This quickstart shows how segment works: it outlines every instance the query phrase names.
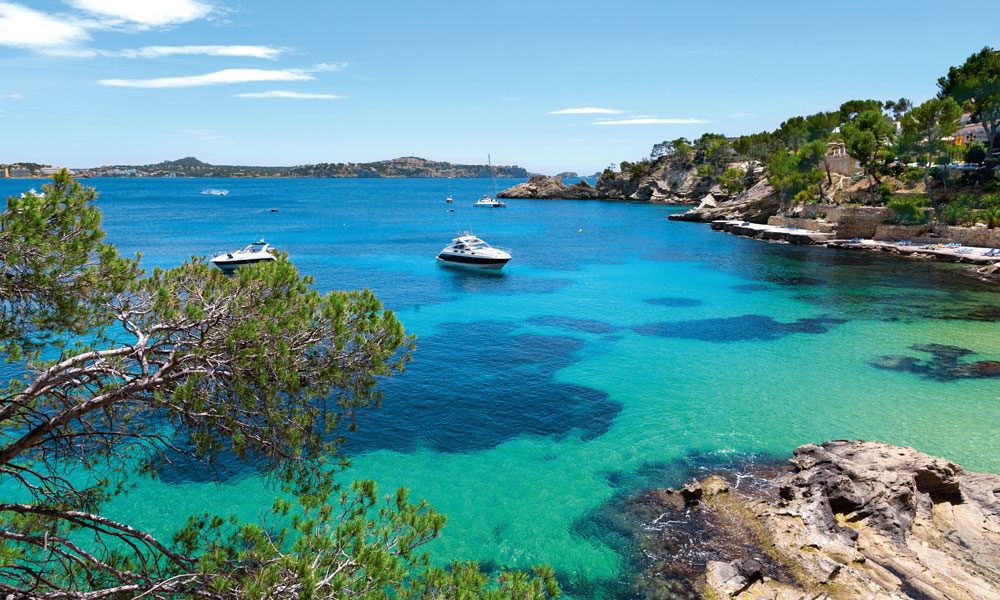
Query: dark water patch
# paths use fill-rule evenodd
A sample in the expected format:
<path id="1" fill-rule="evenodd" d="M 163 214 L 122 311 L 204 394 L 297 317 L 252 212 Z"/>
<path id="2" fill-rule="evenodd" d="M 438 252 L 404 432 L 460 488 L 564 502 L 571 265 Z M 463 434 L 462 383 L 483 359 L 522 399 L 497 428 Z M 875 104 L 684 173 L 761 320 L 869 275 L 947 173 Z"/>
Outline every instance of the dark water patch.
<path id="1" fill-rule="evenodd" d="M 618 328 L 608 323 L 602 321 L 572 318 L 573 317 L 549 316 L 540 316 L 527 319 L 527 323 L 589 333 L 600 334 L 609 334 L 618 330 Z"/>
<path id="2" fill-rule="evenodd" d="M 741 293 L 748 293 L 764 291 L 771 291 L 773 288 L 769 286 L 761 284 L 743 284 L 739 285 L 730 286 L 731 290 Z"/>
<path id="3" fill-rule="evenodd" d="M 679 297 L 665 297 L 663 298 L 659 298 L 645 299 L 644 302 L 648 304 L 672 307 L 695 307 L 704 304 L 701 300 L 691 298 Z"/>
<path id="4" fill-rule="evenodd" d="M 712 342 L 758 341 L 773 341 L 796 333 L 819 334 L 826 333 L 834 326 L 848 322 L 847 320 L 828 316 L 823 316 L 804 318 L 788 323 L 781 322 L 767 316 L 750 314 L 736 317 L 653 323 L 633 326 L 632 330 L 641 335 L 669 338 L 678 338 Z"/>
<path id="5" fill-rule="evenodd" d="M 715 474 L 723 477 L 735 491 L 758 494 L 777 494 L 770 490 L 773 473 L 788 471 L 786 458 L 761 455 L 693 451 L 679 460 L 645 464 L 637 469 L 605 473 L 607 480 L 616 490 L 613 497 L 573 523 L 572 530 L 575 535 L 609 547 L 626 558 L 621 579 L 614 581 L 605 581 L 597 588 L 604 598 L 648 600 L 667 598 L 699 598 L 693 584 L 709 560 L 728 560 L 753 555 L 736 539 L 721 540 L 726 530 L 705 523 L 705 515 L 695 513 L 686 507 L 672 508 L 664 502 L 662 490 L 669 487 L 679 488 L 690 480 Z M 579 587 L 579 597 L 592 597 L 588 588 Z M 714 546 L 706 545 L 705 540 L 718 542 Z M 779 567 L 768 564 L 776 573 Z"/>
<path id="6" fill-rule="evenodd" d="M 978 304 L 958 303 L 952 303 L 945 306 L 939 306 L 936 314 L 932 314 L 933 318 L 944 320 L 958 320 L 988 322 L 995 322 L 1000 321 L 1000 305 L 994 304 Z"/>
<path id="7" fill-rule="evenodd" d="M 578 360 L 573 356 L 584 346 L 582 341 L 564 336 L 514 335 L 517 323 L 489 321 L 444 325 L 439 334 L 418 339 L 413 361 L 404 373 L 383 382 L 384 399 L 382 407 L 367 412 L 358 418 L 359 430 L 348 434 L 344 449 L 350 455 L 383 448 L 407 453 L 423 446 L 439 452 L 472 452 L 490 448 L 516 437 L 527 435 L 562 437 L 576 430 L 586 441 L 607 432 L 622 407 L 601 391 L 578 385 L 556 381 L 555 373 Z"/>
<path id="8" fill-rule="evenodd" d="M 441 271 L 445 274 L 445 289 L 450 292 L 465 293 L 525 294 L 536 293 L 551 293 L 572 284 L 572 280 L 558 278 L 536 277 L 524 276 L 504 271 L 478 270 L 460 267 L 448 266 L 440 266 Z"/>
<path id="9" fill-rule="evenodd" d="M 611 342 L 620 341 L 624 336 L 617 334 L 613 334 L 611 335 L 605 335 L 601 337 L 602 340 Z"/>
<path id="10" fill-rule="evenodd" d="M 871 365 L 877 368 L 895 371 L 914 373 L 925 379 L 944 382 L 948 382 L 964 379 L 1000 378 L 1000 361 L 992 360 L 984 360 L 971 362 L 963 360 L 965 357 L 976 354 L 971 350 L 955 346 L 936 344 L 919 344 L 908 347 L 915 351 L 930 354 L 930 358 L 923 359 L 902 355 L 886 355 L 870 361 Z"/>

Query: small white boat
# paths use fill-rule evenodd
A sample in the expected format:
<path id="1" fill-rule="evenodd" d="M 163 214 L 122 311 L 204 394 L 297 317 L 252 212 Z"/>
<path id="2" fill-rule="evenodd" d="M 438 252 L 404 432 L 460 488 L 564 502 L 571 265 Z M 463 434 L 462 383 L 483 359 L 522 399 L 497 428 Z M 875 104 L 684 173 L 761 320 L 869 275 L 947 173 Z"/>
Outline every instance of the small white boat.
<path id="1" fill-rule="evenodd" d="M 437 260 L 443 264 L 484 269 L 502 269 L 512 257 L 507 251 L 494 248 L 480 238 L 466 232 L 455 239 L 437 255 Z"/>
<path id="2" fill-rule="evenodd" d="M 26 199 L 29 195 L 34 196 L 39 198 L 43 198 L 45 196 L 45 192 L 38 192 L 35 188 L 31 188 L 26 192 L 21 193 L 20 196 L 21 199 Z"/>
<path id="3" fill-rule="evenodd" d="M 453 198 L 450 196 L 449 195 L 446 199 L 446 203 L 451 203 L 453 202 Z"/>
<path id="4" fill-rule="evenodd" d="M 473 206 L 484 207 L 491 207 L 495 208 L 500 207 L 506 207 L 506 203 L 487 194 L 483 196 L 473 204 Z"/>
<path id="5" fill-rule="evenodd" d="M 229 194 L 229 190 L 225 189 L 206 189 L 201 192 L 201 194 L 210 195 L 225 196 Z"/>
<path id="6" fill-rule="evenodd" d="M 210 262 L 225 272 L 230 272 L 241 266 L 266 261 L 273 261 L 278 260 L 274 254 L 274 249 L 262 240 L 247 246 L 242 249 L 227 253 L 220 253 L 211 258 Z"/>

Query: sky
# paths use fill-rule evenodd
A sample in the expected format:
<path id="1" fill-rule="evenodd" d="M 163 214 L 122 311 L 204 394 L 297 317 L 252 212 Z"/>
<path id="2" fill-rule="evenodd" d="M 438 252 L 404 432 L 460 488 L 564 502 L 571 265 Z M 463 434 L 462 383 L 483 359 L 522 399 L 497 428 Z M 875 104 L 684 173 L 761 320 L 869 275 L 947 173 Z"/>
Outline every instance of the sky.
<path id="1" fill-rule="evenodd" d="M 459 163 L 517 164 L 534 172 L 591 174 L 619 161 L 642 159 L 656 142 L 681 136 L 693 138 L 707 131 L 735 135 L 773 129 L 789 116 L 835 109 L 845 100 L 859 98 L 927 100 L 936 93 L 936 79 L 982 46 L 1000 47 L 1000 27 L 975 24 L 1000 23 L 1000 2 L 972 0 L 950 8 L 931 2 L 673 2 L 662 0 L 622 2 L 511 0 L 503 2 L 413 2 L 318 0 L 0 0 L 0 163 L 27 161 L 70 167 L 150 163 L 192 156 L 213 164 L 290 165 L 324 162 L 365 162 L 409 155 Z"/>

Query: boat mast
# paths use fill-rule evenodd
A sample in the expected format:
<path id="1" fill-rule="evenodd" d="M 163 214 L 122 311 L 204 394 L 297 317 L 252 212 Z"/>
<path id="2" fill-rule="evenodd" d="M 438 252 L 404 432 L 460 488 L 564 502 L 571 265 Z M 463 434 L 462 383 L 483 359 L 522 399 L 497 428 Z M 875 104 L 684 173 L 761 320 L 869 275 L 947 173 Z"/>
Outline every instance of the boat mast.
<path id="1" fill-rule="evenodd" d="M 496 178 L 496 174 L 492 166 L 491 161 L 491 157 L 488 153 L 488 165 L 491 176 L 492 185 L 493 191 L 493 196 L 495 199 L 498 194 L 498 188 Z"/>

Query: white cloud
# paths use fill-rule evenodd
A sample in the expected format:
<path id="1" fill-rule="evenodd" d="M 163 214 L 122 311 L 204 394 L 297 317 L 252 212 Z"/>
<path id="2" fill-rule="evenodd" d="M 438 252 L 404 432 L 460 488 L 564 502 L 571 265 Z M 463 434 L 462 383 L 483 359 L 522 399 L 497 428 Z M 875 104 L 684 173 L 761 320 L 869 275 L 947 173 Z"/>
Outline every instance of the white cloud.
<path id="1" fill-rule="evenodd" d="M 0 1 L 0 45 L 18 47 L 49 55 L 93 55 L 93 52 L 77 47 L 82 43 L 90 39 L 86 29 L 79 25 L 21 5 Z"/>
<path id="2" fill-rule="evenodd" d="M 289 91 L 271 90 L 273 91 L 234 94 L 234 97 L 243 98 L 279 98 L 302 99 L 342 99 L 342 96 L 332 94 L 314 93 L 302 93 Z"/>
<path id="3" fill-rule="evenodd" d="M 738 112 L 729 114 L 730 119 L 731 118 L 741 118 L 752 117 L 756 116 L 756 115 L 752 113 L 742 112 Z"/>
<path id="4" fill-rule="evenodd" d="M 238 57 L 252 57 L 273 60 L 286 50 L 283 48 L 260 45 L 189 45 L 187 46 L 149 46 L 136 49 L 125 49 L 120 51 L 102 53 L 108 56 L 130 58 L 157 58 L 175 55 L 200 55 Z"/>
<path id="5" fill-rule="evenodd" d="M 273 70 L 261 69 L 225 69 L 218 71 L 199 75 L 145 79 L 102 79 L 98 83 L 108 86 L 121 87 L 150 88 L 171 88 L 267 81 L 298 81 L 311 80 L 315 77 L 298 69 Z"/>
<path id="6" fill-rule="evenodd" d="M 183 23 L 208 16 L 213 10 L 212 6 L 195 0 L 69 0 L 70 4 L 76 8 L 98 15 L 119 19 L 144 26 L 162 26 Z"/>
<path id="7" fill-rule="evenodd" d="M 707 123 L 708 121 L 700 119 L 690 118 L 630 118 L 628 119 L 597 121 L 593 123 L 596 125 L 635 125 L 658 124 L 688 124 Z"/>
<path id="8" fill-rule="evenodd" d="M 304 69 L 305 71 L 318 72 L 326 72 L 341 71 L 348 67 L 349 63 L 347 62 L 335 62 L 333 63 L 320 63 L 309 69 Z"/>
<path id="9" fill-rule="evenodd" d="M 621 114 L 625 111 L 613 109 L 590 107 L 582 107 L 580 108 L 571 108 L 553 111 L 548 114 Z"/>

